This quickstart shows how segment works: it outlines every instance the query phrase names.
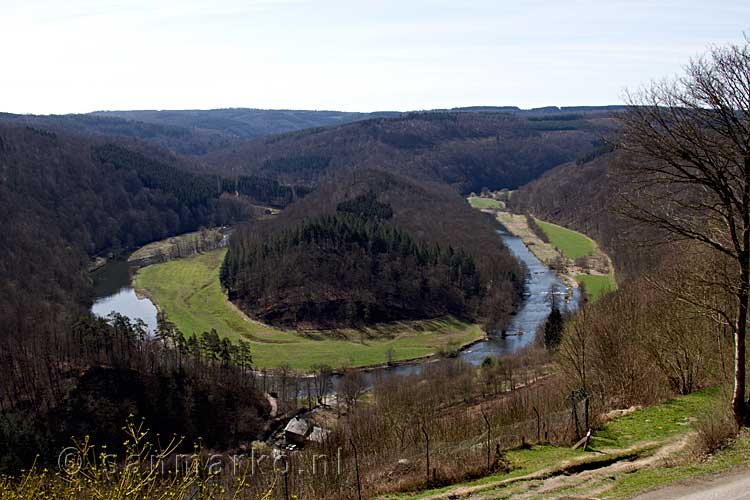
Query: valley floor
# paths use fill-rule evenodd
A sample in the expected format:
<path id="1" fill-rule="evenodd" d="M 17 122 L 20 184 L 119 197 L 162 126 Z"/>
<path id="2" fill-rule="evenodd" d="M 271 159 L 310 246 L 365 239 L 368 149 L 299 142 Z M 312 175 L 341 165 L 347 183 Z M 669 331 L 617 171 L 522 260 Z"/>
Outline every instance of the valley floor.
<path id="1" fill-rule="evenodd" d="M 307 369 L 323 364 L 336 368 L 379 365 L 390 361 L 401 361 L 428 356 L 441 351 L 450 352 L 484 338 L 485 334 L 478 325 L 467 323 L 452 317 L 429 320 L 400 322 L 370 327 L 359 330 L 346 329 L 333 332 L 308 331 L 300 332 L 279 329 L 251 319 L 227 300 L 219 281 L 219 271 L 226 249 L 219 249 L 190 257 L 144 267 L 139 270 L 135 280 L 135 288 L 149 297 L 186 336 L 216 329 L 219 335 L 235 341 L 242 339 L 250 343 L 254 366 L 258 368 L 271 368 L 285 365 L 297 369 Z"/>
<path id="2" fill-rule="evenodd" d="M 593 240 L 581 233 L 534 218 L 537 224 L 546 235 L 549 242 L 545 242 L 530 228 L 525 215 L 514 214 L 503 210 L 494 211 L 499 222 L 510 232 L 521 239 L 539 260 L 554 269 L 561 279 L 570 286 L 577 286 L 583 284 L 590 298 L 594 301 L 604 294 L 616 288 L 613 266 L 610 259 Z"/>

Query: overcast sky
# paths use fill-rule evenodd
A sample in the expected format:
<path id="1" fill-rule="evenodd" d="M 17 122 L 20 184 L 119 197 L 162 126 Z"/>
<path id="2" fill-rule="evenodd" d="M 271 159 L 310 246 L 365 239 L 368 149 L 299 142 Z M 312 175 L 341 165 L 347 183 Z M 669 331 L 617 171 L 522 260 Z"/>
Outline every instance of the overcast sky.
<path id="1" fill-rule="evenodd" d="M 623 89 L 676 73 L 686 61 L 711 45 L 743 41 L 743 31 L 750 33 L 750 1 L 597 1 L 343 0 L 0 0 L 0 112 L 61 113 L 113 109 L 168 109 L 241 107 L 350 110 L 354 111 L 427 109 L 474 105 L 516 105 L 524 108 L 551 105 L 596 105 L 620 103 Z"/>

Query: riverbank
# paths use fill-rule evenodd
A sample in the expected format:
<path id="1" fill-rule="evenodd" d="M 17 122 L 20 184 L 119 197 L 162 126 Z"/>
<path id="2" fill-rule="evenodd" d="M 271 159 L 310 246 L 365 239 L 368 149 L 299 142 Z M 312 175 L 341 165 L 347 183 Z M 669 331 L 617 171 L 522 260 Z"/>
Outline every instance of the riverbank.
<path id="1" fill-rule="evenodd" d="M 180 259 L 141 268 L 135 277 L 135 286 L 146 293 L 185 335 L 198 334 L 215 328 L 221 337 L 227 337 L 234 341 L 243 340 L 250 344 L 255 367 L 271 368 L 287 365 L 292 368 L 307 370 L 323 364 L 335 367 L 386 366 L 390 363 L 419 359 L 437 354 L 450 355 L 486 337 L 480 326 L 449 317 L 430 320 L 407 321 L 372 326 L 358 330 L 346 329 L 331 331 L 293 331 L 276 328 L 249 318 L 226 299 L 219 281 L 219 270 L 226 250 L 221 249 Z"/>
<path id="2" fill-rule="evenodd" d="M 487 358 L 510 355 L 533 343 L 536 332 L 549 313 L 550 307 L 545 294 L 553 286 L 561 289 L 563 285 L 554 273 L 530 252 L 521 239 L 510 234 L 500 232 L 499 236 L 510 250 L 530 271 L 526 278 L 524 299 L 506 330 L 506 336 L 498 335 L 487 336 L 480 326 L 449 317 L 430 320 L 401 322 L 355 330 L 293 332 L 274 328 L 248 317 L 225 298 L 218 276 L 225 249 L 218 250 L 141 268 L 132 283 L 126 271 L 114 285 L 120 291 L 114 301 L 103 298 L 107 305 L 106 311 L 100 309 L 101 316 L 110 313 L 109 307 L 128 316 L 146 301 L 153 310 L 146 322 L 156 324 L 156 304 L 185 335 L 200 334 L 215 328 L 220 335 L 236 341 L 241 339 L 251 344 L 255 367 L 272 368 L 284 365 L 303 370 L 322 364 L 340 369 L 354 367 L 375 372 L 386 370 L 401 373 L 412 373 L 441 356 L 455 356 L 477 366 Z M 564 307 L 574 309 L 578 302 L 578 294 L 574 290 Z M 152 300 L 139 301 L 138 297 L 147 297 Z"/>
<path id="3" fill-rule="evenodd" d="M 194 254 L 213 250 L 226 244 L 230 229 L 226 227 L 210 228 L 171 237 L 144 245 L 129 255 L 127 262 L 134 267 L 142 267 L 175 259 L 188 257 Z"/>
<path id="4" fill-rule="evenodd" d="M 617 288 L 612 261 L 599 247 L 595 241 L 583 234 L 558 225 L 534 218 L 535 222 L 544 233 L 548 241 L 544 241 L 529 225 L 526 215 L 515 214 L 502 210 L 485 210 L 494 214 L 498 221 L 510 232 L 519 237 L 538 259 L 553 270 L 568 287 L 575 288 L 582 284 L 591 300 L 596 300 L 606 293 Z"/>

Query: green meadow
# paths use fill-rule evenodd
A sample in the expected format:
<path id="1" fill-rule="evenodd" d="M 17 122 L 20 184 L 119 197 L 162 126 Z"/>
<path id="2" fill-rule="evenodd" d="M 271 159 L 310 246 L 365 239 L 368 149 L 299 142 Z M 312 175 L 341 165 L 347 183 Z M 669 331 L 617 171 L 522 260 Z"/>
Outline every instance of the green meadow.
<path id="1" fill-rule="evenodd" d="M 555 224 L 543 221 L 535 218 L 535 220 L 550 240 L 550 244 L 559 249 L 567 258 L 574 259 L 594 254 L 595 246 L 591 239 L 580 233 Z"/>
<path id="2" fill-rule="evenodd" d="M 309 369 L 317 364 L 326 364 L 333 367 L 362 366 L 387 362 L 390 352 L 393 361 L 417 358 L 441 351 L 447 351 L 482 338 L 484 334 L 478 325 L 463 322 L 451 317 L 429 320 L 401 322 L 370 327 L 360 330 L 349 329 L 332 332 L 310 331 L 299 332 L 275 328 L 247 317 L 225 298 L 219 280 L 219 271 L 226 249 L 222 249 L 190 257 L 145 267 L 139 270 L 135 282 L 137 288 L 150 297 L 161 311 L 187 336 L 215 328 L 220 336 L 236 341 L 242 339 L 250 343 L 255 367 L 277 367 L 285 364 L 298 369 Z"/>
<path id="3" fill-rule="evenodd" d="M 592 255 L 597 251 L 595 243 L 584 234 L 535 218 L 536 222 L 548 238 L 552 246 L 560 250 L 565 257 L 574 260 L 578 258 Z M 578 274 L 574 278 L 584 286 L 590 299 L 596 301 L 605 294 L 616 289 L 616 284 L 613 273 L 604 275 L 594 274 Z"/>
<path id="4" fill-rule="evenodd" d="M 576 280 L 584 286 L 589 297 L 592 301 L 596 301 L 605 294 L 615 290 L 616 286 L 612 274 L 600 275 L 580 274 L 576 276 Z"/>
<path id="5" fill-rule="evenodd" d="M 494 199 L 478 197 L 469 197 L 468 200 L 471 206 L 478 209 L 504 209 L 504 203 L 500 201 Z"/>

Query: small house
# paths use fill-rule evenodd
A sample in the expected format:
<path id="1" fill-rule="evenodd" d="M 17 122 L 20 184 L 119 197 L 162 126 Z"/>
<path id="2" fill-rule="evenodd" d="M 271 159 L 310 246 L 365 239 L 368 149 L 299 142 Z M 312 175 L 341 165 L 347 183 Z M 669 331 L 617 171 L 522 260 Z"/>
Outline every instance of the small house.
<path id="1" fill-rule="evenodd" d="M 284 430 L 284 437 L 286 442 L 292 444 L 302 445 L 305 441 L 310 431 L 310 427 L 307 422 L 303 419 L 296 417 L 289 421 Z"/>

